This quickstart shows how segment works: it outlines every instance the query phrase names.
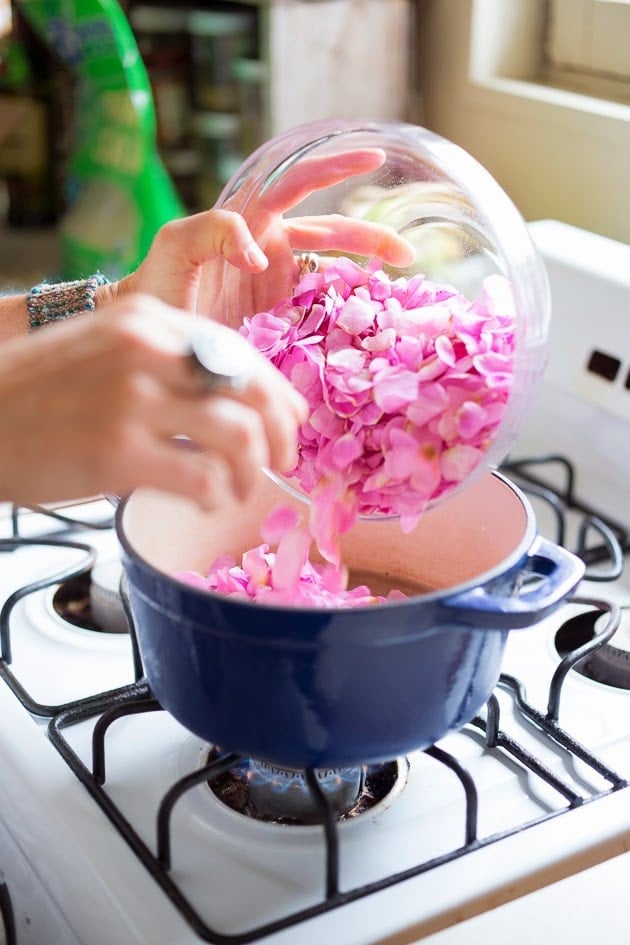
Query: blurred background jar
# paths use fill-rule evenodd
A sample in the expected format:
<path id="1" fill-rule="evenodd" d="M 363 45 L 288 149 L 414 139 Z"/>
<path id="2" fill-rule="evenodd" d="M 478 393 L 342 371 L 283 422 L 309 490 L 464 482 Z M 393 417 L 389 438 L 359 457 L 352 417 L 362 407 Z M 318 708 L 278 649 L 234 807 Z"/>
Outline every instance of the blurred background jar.
<path id="1" fill-rule="evenodd" d="M 268 88 L 269 68 L 267 63 L 258 59 L 240 58 L 233 63 L 233 73 L 238 87 L 238 111 L 240 120 L 239 147 L 245 157 L 251 153 L 270 137 L 268 114 Z"/>
<path id="2" fill-rule="evenodd" d="M 193 100 L 196 107 L 213 112 L 237 112 L 239 105 L 239 86 L 234 71 L 234 64 L 239 58 L 253 58 L 257 44 L 256 33 L 257 18 L 254 10 L 236 9 L 220 10 L 194 10 L 189 13 L 188 22 L 191 43 Z"/>
<path id="3" fill-rule="evenodd" d="M 198 186 L 202 161 L 201 155 L 195 146 L 191 136 L 191 146 L 162 153 L 165 166 L 187 210 L 194 212 L 201 209 Z"/>
<path id="4" fill-rule="evenodd" d="M 240 126 L 239 114 L 206 111 L 195 113 L 192 124 L 197 150 L 199 154 L 199 166 L 197 192 L 199 209 L 207 209 L 213 205 L 225 185 L 239 167 L 244 157 L 239 148 Z"/>
<path id="5" fill-rule="evenodd" d="M 138 5 L 130 10 L 129 19 L 137 40 L 138 48 L 150 78 L 156 114 L 158 146 L 164 150 L 186 146 L 189 136 L 190 114 L 190 38 L 188 32 L 188 10 L 184 8 L 144 5 Z"/>

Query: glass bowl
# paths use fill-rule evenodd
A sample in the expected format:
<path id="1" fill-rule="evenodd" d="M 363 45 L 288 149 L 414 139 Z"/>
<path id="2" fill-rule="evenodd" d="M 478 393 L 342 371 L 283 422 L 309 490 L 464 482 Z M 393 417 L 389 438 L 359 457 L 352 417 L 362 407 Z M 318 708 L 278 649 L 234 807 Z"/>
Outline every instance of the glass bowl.
<path id="1" fill-rule="evenodd" d="M 504 460 L 515 441 L 534 391 L 546 363 L 550 310 L 550 296 L 545 269 L 520 212 L 492 176 L 467 151 L 422 127 L 402 122 L 327 120 L 304 124 L 276 136 L 254 152 L 231 178 L 219 198 L 217 205 L 241 212 L 256 237 L 264 229 L 267 198 L 306 162 L 356 149 L 379 148 L 385 156 L 379 168 L 323 188 L 314 176 L 312 190 L 284 214 L 285 218 L 334 214 L 384 224 L 406 238 L 415 249 L 415 262 L 403 270 L 383 265 L 383 271 L 392 279 L 412 279 L 417 273 L 439 285 L 450 286 L 472 303 L 482 298 L 488 277 L 499 275 L 508 281 L 513 301 L 514 337 L 510 386 L 501 420 L 484 450 L 483 459 L 464 478 L 435 493 L 427 505 L 431 505 L 465 485 L 489 467 L 496 467 Z M 239 303 L 228 288 L 234 284 L 234 270 L 224 261 L 214 265 L 224 267 L 224 289 L 220 305 L 228 322 L 234 325 L 256 313 L 236 310 Z M 308 498 L 300 482 L 276 474 L 277 480 L 302 498 Z M 317 251 L 329 265 L 339 253 Z M 292 247 L 296 256 L 313 248 L 306 245 Z M 363 267 L 370 260 L 353 255 L 353 260 Z"/>

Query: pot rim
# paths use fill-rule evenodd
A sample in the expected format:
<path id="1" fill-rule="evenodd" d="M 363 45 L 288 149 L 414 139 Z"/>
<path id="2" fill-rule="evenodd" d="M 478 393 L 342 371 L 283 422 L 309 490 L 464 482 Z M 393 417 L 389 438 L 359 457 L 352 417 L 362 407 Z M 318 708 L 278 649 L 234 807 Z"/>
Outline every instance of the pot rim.
<path id="1" fill-rule="evenodd" d="M 489 473 L 510 490 L 520 502 L 526 517 L 526 526 L 521 540 L 509 555 L 495 566 L 457 585 L 408 597 L 404 599 L 353 607 L 297 607 L 290 605 L 243 600 L 210 590 L 203 590 L 186 584 L 151 564 L 133 546 L 125 531 L 123 521 L 126 507 L 136 494 L 136 490 L 123 497 L 117 504 L 115 516 L 115 530 L 125 555 L 152 575 L 179 589 L 185 588 L 186 592 L 201 600 L 211 599 L 232 608 L 258 613 L 263 606 L 268 613 L 275 611 L 285 614 L 301 613 L 305 614 L 332 615 L 371 613 L 377 611 L 417 607 L 419 601 L 429 604 L 439 603 L 473 588 L 487 584 L 499 577 L 507 574 L 520 563 L 533 544 L 537 534 L 537 525 L 532 505 L 521 489 L 504 474 L 492 468 Z"/>

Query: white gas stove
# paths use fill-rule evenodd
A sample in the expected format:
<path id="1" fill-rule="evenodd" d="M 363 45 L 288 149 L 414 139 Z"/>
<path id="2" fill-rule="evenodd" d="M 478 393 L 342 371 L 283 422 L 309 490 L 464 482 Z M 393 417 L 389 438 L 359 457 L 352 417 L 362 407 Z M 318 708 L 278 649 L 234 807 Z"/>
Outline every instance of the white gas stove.
<path id="1" fill-rule="evenodd" d="M 618 545 L 629 546 L 630 489 L 627 485 L 630 345 L 625 327 L 630 301 L 630 249 L 554 223 L 536 223 L 531 229 L 549 265 L 554 307 L 551 358 L 546 378 L 507 473 L 529 492 L 541 531 L 555 541 L 562 520 L 569 548 L 579 543 L 582 521 L 589 521 L 582 542 L 588 570 L 575 599 L 533 628 L 509 634 L 502 682 L 482 716 L 432 749 L 368 771 L 361 809 L 338 823 L 300 825 L 250 817 L 245 766 L 233 758 L 224 763 L 155 704 L 144 682 L 116 592 L 119 569 L 111 506 L 102 498 L 62 511 L 80 526 L 27 510 L 1 517 L 0 583 L 2 660 L 0 668 L 0 942 L 10 945 L 222 945 L 342 942 L 346 945 L 403 945 L 431 936 L 436 945 L 461 919 L 492 912 L 496 907 L 624 852 L 630 845 L 630 581 Z M 559 461 L 523 463 L 526 458 L 561 454 L 575 465 L 574 507 L 561 517 L 547 495 L 550 486 L 566 492 L 567 466 Z M 569 666 L 577 646 L 596 646 L 614 629 L 613 645 L 599 645 L 578 670 Z"/>

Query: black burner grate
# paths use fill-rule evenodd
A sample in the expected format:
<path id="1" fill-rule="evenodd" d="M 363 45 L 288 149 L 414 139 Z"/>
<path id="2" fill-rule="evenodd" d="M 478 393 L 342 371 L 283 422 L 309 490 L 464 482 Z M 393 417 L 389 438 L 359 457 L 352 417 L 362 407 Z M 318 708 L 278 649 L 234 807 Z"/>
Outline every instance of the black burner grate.
<path id="1" fill-rule="evenodd" d="M 523 685 L 512 676 L 502 675 L 498 686 L 510 695 L 518 712 L 556 746 L 580 761 L 603 779 L 605 786 L 586 797 L 576 791 L 525 747 L 501 729 L 499 700 L 494 694 L 489 701 L 485 718 L 477 717 L 463 731 L 482 731 L 487 749 L 518 765 L 553 789 L 565 802 L 559 808 L 503 831 L 481 838 L 478 834 L 478 790 L 473 777 L 454 755 L 435 745 L 424 753 L 449 769 L 464 789 L 462 843 L 446 854 L 419 862 L 414 866 L 353 889 L 341 890 L 339 884 L 339 829 L 312 768 L 305 771 L 306 780 L 319 811 L 325 846 L 325 862 L 321 899 L 317 905 L 291 913 L 280 919 L 237 934 L 226 934 L 209 927 L 171 875 L 171 821 L 174 808 L 181 797 L 198 784 L 211 781 L 242 760 L 240 755 L 226 753 L 175 782 L 163 797 L 156 815 L 156 844 L 153 852 L 106 793 L 105 736 L 111 724 L 130 714 L 161 711 L 146 682 L 142 681 L 92 702 L 86 701 L 64 709 L 52 718 L 49 725 L 49 737 L 59 752 L 148 870 L 202 941 L 222 945 L 252 942 L 388 888 L 586 804 L 628 787 L 630 783 L 580 743 L 558 724 L 557 716 L 564 679 L 579 660 L 586 658 L 594 646 L 593 641 L 561 661 L 550 686 L 548 710 L 544 714 L 528 703 Z M 66 728 L 92 718 L 97 719 L 93 732 L 92 769 L 88 768 L 72 748 L 64 733 Z M 616 630 L 619 620 L 619 609 L 602 601 L 575 597 L 574 603 L 594 605 L 609 616 L 606 625 L 598 635 L 597 645 L 603 644 Z"/>

